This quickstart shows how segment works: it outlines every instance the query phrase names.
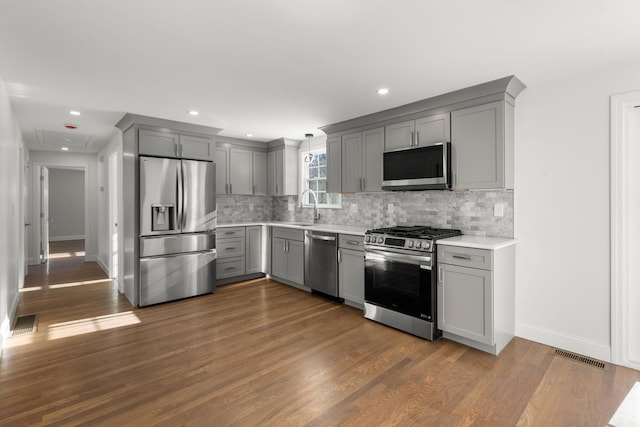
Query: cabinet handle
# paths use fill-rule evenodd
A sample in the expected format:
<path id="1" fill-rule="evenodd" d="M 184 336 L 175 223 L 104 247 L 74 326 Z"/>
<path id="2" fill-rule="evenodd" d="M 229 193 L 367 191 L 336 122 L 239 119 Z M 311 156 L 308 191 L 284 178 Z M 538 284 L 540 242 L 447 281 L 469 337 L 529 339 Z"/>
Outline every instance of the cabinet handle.
<path id="1" fill-rule="evenodd" d="M 227 251 L 232 250 L 236 250 L 236 248 L 234 247 L 229 247 L 224 249 Z"/>
<path id="2" fill-rule="evenodd" d="M 229 187 L 229 194 L 232 194 L 232 185 L 230 182 Z"/>
<path id="3" fill-rule="evenodd" d="M 235 267 L 229 267 L 227 268 L 223 269 L 226 271 L 235 270 Z"/>
<path id="4" fill-rule="evenodd" d="M 360 178 L 360 190 L 363 191 L 364 191 L 364 178 Z"/>
<path id="5" fill-rule="evenodd" d="M 416 131 L 416 133 L 415 146 L 419 146 L 419 131 Z"/>
<path id="6" fill-rule="evenodd" d="M 410 146 L 413 146 L 414 144 L 414 131 L 411 131 L 411 135 Z"/>
<path id="7" fill-rule="evenodd" d="M 453 258 L 466 260 L 470 261 L 473 259 L 469 256 L 459 255 L 452 255 Z"/>
<path id="8" fill-rule="evenodd" d="M 252 194 L 256 194 L 256 187 L 254 184 L 252 187 Z"/>
<path id="9" fill-rule="evenodd" d="M 286 241 L 283 241 L 283 252 L 286 252 Z"/>
<path id="10" fill-rule="evenodd" d="M 337 262 L 340 263 L 341 263 L 341 251 L 342 250 L 338 249 L 337 256 Z"/>
<path id="11" fill-rule="evenodd" d="M 350 241 L 346 241 L 347 244 L 359 246 L 360 244 L 360 242 L 358 241 L 348 240 Z"/>
<path id="12" fill-rule="evenodd" d="M 443 284 L 443 268 L 444 267 L 440 266 L 438 268 L 438 282 L 442 284 Z"/>
<path id="13" fill-rule="evenodd" d="M 275 184 L 275 194 L 277 195 L 279 194 L 278 189 L 278 184 Z"/>
<path id="14" fill-rule="evenodd" d="M 226 232 L 223 234 L 228 235 L 232 235 L 236 233 L 234 232 Z"/>

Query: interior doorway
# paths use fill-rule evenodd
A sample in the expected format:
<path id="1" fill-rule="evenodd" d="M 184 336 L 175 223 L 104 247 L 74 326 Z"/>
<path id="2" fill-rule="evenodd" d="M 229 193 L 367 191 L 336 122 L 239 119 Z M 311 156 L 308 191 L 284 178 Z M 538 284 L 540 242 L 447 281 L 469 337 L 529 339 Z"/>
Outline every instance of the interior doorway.
<path id="1" fill-rule="evenodd" d="M 640 96 L 640 91 L 611 96 L 611 335 L 612 361 L 617 364 L 640 370 L 640 266 L 637 261 L 640 257 L 640 173 Z"/>
<path id="2" fill-rule="evenodd" d="M 36 225 L 33 229 L 34 235 L 32 241 L 33 250 L 31 259 L 37 260 L 36 264 L 48 263 L 52 257 L 50 244 L 60 242 L 69 242 L 75 249 L 64 252 L 65 245 L 61 243 L 56 246 L 57 250 L 56 257 L 80 257 L 84 263 L 85 251 L 86 201 L 87 195 L 87 168 L 82 166 L 68 166 L 51 163 L 39 162 L 33 165 L 34 172 L 33 179 L 33 218 L 31 222 Z"/>
<path id="3" fill-rule="evenodd" d="M 118 201 L 119 197 L 118 174 L 118 152 L 114 151 L 109 157 L 108 171 L 109 207 L 109 254 L 109 277 L 116 282 L 119 290 L 123 291 L 121 282 L 118 278 L 119 270 L 119 240 L 118 217 L 119 205 Z"/>

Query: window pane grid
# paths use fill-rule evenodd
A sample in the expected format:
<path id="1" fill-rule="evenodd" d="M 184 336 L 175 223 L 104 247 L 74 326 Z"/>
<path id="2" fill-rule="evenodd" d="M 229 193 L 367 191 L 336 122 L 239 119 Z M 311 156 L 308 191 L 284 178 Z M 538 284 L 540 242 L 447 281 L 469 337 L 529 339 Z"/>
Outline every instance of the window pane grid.
<path id="1" fill-rule="evenodd" d="M 313 158 L 311 163 L 303 163 L 304 175 L 305 179 L 304 188 L 313 190 L 317 195 L 318 199 L 317 202 L 318 206 L 340 206 L 340 194 L 326 193 L 326 175 L 327 169 L 326 154 L 323 150 L 319 152 L 313 152 Z M 314 205 L 313 197 L 306 193 L 303 202 L 306 205 Z"/>

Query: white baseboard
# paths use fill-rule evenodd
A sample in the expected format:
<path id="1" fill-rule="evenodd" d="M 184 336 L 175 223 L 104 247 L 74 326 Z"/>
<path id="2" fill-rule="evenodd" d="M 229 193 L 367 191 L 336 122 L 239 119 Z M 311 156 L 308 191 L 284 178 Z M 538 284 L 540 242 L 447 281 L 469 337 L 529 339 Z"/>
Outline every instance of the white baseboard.
<path id="1" fill-rule="evenodd" d="M 11 331 L 11 327 L 13 322 L 15 318 L 16 313 L 20 294 L 16 293 L 14 300 L 8 308 L 8 313 L 2 321 L 0 325 L 0 358 L 2 355 L 4 349 L 6 345 L 6 341 Z"/>
<path id="2" fill-rule="evenodd" d="M 568 334 L 563 334 L 555 331 L 537 327 L 520 323 L 516 323 L 516 336 L 544 344 L 590 357 L 607 362 L 611 362 L 611 346 L 589 340 Z"/>
<path id="3" fill-rule="evenodd" d="M 97 255 L 85 255 L 85 262 L 98 262 L 98 258 Z"/>
<path id="4" fill-rule="evenodd" d="M 85 239 L 85 235 L 70 235 L 66 236 L 49 236 L 49 241 L 59 241 L 78 240 L 83 240 Z"/>
<path id="5" fill-rule="evenodd" d="M 99 266 L 105 273 L 109 278 L 110 274 L 108 266 L 98 257 L 97 256 L 95 261 Z"/>

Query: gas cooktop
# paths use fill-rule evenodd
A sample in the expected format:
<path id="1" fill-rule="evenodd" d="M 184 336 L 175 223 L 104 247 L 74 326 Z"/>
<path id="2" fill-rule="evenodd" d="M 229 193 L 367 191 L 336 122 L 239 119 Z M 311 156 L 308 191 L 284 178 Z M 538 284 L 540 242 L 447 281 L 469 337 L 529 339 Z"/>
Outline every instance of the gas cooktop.
<path id="1" fill-rule="evenodd" d="M 374 246 L 392 249 L 393 248 L 415 251 L 430 252 L 434 250 L 433 242 L 438 239 L 456 236 L 463 234 L 460 230 L 452 229 L 441 229 L 428 226 L 416 226 L 400 226 L 390 227 L 368 230 L 365 234 L 365 250 Z"/>

